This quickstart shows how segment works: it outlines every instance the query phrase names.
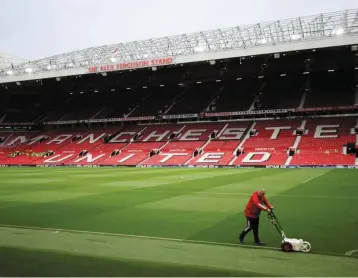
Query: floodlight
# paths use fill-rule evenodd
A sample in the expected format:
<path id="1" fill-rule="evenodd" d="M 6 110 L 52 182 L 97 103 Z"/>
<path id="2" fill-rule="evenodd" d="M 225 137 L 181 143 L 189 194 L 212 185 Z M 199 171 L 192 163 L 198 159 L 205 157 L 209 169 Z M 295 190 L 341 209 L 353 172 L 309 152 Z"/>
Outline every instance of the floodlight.
<path id="1" fill-rule="evenodd" d="M 197 52 L 204 52 L 204 50 L 205 50 L 203 46 L 196 46 L 198 47 L 194 47 L 194 51 Z"/>
<path id="2" fill-rule="evenodd" d="M 333 32 L 334 35 L 340 35 L 344 34 L 344 29 L 341 27 L 334 29 Z"/>
<path id="3" fill-rule="evenodd" d="M 291 37 L 292 40 L 297 40 L 301 39 L 301 35 L 297 34 L 292 34 Z"/>

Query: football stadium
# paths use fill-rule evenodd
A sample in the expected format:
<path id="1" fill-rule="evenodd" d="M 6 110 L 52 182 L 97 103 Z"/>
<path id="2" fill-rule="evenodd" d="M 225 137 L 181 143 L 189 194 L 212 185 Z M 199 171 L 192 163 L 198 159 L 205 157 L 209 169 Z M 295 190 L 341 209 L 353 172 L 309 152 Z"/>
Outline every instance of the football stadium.
<path id="1" fill-rule="evenodd" d="M 3 64 L 0 76 L 0 276 L 311 276 L 358 276 L 358 10 L 346 10 L 333 13 L 315 15 L 195 33 L 90 48 L 37 60 Z M 251 231 L 241 243 L 239 235 L 248 224 L 244 212 L 251 195 L 261 189 L 265 190 L 267 199 L 274 209 L 261 212 L 259 234 L 264 245 L 256 245 Z M 312 249 L 308 250 L 299 247 L 309 243 Z"/>

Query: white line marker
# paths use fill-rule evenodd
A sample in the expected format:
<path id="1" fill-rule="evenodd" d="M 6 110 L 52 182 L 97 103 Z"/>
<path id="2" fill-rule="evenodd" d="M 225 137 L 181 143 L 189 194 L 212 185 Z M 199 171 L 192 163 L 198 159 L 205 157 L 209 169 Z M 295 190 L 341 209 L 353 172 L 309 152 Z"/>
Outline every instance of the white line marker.
<path id="1" fill-rule="evenodd" d="M 48 231 L 52 233 L 57 232 L 57 233 L 62 232 L 72 233 L 85 234 L 120 237 L 131 238 L 146 239 L 157 240 L 177 242 L 188 243 L 201 244 L 216 245 L 232 247 L 244 247 L 264 249 L 275 250 L 281 250 L 280 248 L 264 246 L 247 245 L 243 245 L 230 243 L 217 242 L 207 241 L 192 240 L 172 238 L 161 237 L 147 236 L 136 235 L 124 234 L 115 233 L 99 232 L 87 231 L 75 230 L 65 229 L 36 227 L 28 226 L 10 225 L 4 224 L 0 224 L 0 231 L 2 227 L 3 228 L 22 229 L 35 230 Z"/>
<path id="2" fill-rule="evenodd" d="M 349 252 L 345 253 L 346 256 L 350 256 L 355 253 L 358 253 L 358 249 L 354 249 L 356 250 L 347 251 Z"/>

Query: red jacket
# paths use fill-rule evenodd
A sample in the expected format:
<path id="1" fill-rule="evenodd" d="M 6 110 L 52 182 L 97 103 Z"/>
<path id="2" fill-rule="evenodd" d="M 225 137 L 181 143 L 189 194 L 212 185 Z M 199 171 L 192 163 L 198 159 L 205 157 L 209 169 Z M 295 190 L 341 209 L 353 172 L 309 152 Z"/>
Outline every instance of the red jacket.
<path id="1" fill-rule="evenodd" d="M 247 204 L 245 210 L 245 216 L 253 218 L 255 218 L 259 217 L 262 210 L 268 211 L 266 208 L 272 208 L 265 196 L 259 196 L 258 194 L 258 190 L 251 195 L 251 196 L 248 203 Z M 265 206 L 267 207 L 265 208 L 264 206 Z"/>

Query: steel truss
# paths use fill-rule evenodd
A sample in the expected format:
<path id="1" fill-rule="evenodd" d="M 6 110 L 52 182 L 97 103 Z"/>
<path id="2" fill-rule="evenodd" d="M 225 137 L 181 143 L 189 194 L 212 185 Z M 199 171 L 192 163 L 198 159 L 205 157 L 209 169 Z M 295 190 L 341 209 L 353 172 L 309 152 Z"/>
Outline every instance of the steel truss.
<path id="1" fill-rule="evenodd" d="M 1 70 L 0 74 L 5 75 L 18 75 L 26 73 L 44 71 L 53 71 L 74 68 L 88 67 L 94 65 L 106 64 L 118 62 L 125 62 L 165 57 L 177 57 L 199 53 L 219 52 L 220 51 L 250 48 L 265 45 L 275 45 L 297 41 L 305 41 L 329 38 L 335 36 L 339 36 L 358 35 L 358 9 L 336 12 L 276 21 L 252 25 L 220 29 L 203 32 L 180 35 L 126 43 L 122 43 L 98 47 L 94 47 L 78 51 L 67 53 L 29 62 L 17 64 Z"/>

